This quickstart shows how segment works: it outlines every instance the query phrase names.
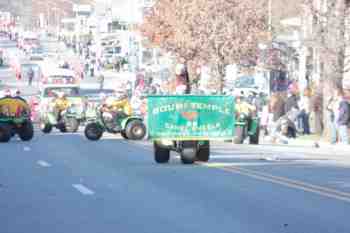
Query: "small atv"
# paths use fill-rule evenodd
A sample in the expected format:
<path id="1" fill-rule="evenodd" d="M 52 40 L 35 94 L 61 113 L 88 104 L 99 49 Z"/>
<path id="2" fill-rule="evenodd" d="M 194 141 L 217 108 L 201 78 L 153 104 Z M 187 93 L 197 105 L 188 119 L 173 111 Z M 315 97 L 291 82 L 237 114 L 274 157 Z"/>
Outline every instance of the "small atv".
<path id="1" fill-rule="evenodd" d="M 104 132 L 113 133 L 111 134 L 116 134 L 120 133 L 124 139 L 135 140 L 141 140 L 145 137 L 146 133 L 146 128 L 142 118 L 137 116 L 129 116 L 125 114 L 121 113 L 118 117 L 112 118 L 108 121 L 99 107 L 96 107 L 94 116 L 87 117 L 87 123 L 84 131 L 86 138 L 93 141 L 97 141 L 102 137 Z"/>
<path id="2" fill-rule="evenodd" d="M 30 110 L 29 106 L 26 101 L 20 98 L 9 97 L 5 97 L 0 99 L 0 143 L 9 142 L 11 138 L 17 134 L 22 141 L 29 141 L 33 138 L 34 134 L 34 130 L 32 122 L 30 118 Z"/>
<path id="3" fill-rule="evenodd" d="M 41 115 L 40 124 L 40 128 L 42 132 L 47 134 L 51 132 L 53 127 L 55 127 L 63 133 L 69 132 L 70 133 L 74 133 L 78 131 L 81 122 L 84 119 L 83 112 L 76 107 L 77 106 L 72 105 L 71 107 L 59 114 L 60 115 L 57 120 L 57 114 L 55 114 L 53 109 L 52 109 L 42 116 Z"/>

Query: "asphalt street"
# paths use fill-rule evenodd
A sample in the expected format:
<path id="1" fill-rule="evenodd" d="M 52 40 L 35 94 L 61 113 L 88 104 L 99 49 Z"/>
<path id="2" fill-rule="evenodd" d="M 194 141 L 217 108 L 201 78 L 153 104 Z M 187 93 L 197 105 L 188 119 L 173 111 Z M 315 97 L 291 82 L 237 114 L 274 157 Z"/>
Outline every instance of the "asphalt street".
<path id="1" fill-rule="evenodd" d="M 322 233 L 350 233 L 350 223 L 348 219 L 350 212 L 350 187 L 349 160 L 346 153 L 342 155 L 334 153 L 333 149 L 314 148 L 310 146 L 270 145 L 252 146 L 218 142 L 212 144 L 211 161 L 205 164 L 183 165 L 175 154 L 168 165 L 159 165 L 154 162 L 152 143 L 147 141 L 135 142 L 123 140 L 117 136 L 106 134 L 100 141 L 92 142 L 85 139 L 81 129 L 77 134 L 62 134 L 55 130 L 47 136 L 36 130 L 34 139 L 30 142 L 23 142 L 14 137 L 9 144 L 0 144 L 0 233 L 73 233 L 77 232 L 92 233 L 124 232 L 141 233 Z M 5 85 L 16 82 L 10 70 L 0 70 L 0 77 Z M 22 82 L 17 85 L 25 86 Z"/>

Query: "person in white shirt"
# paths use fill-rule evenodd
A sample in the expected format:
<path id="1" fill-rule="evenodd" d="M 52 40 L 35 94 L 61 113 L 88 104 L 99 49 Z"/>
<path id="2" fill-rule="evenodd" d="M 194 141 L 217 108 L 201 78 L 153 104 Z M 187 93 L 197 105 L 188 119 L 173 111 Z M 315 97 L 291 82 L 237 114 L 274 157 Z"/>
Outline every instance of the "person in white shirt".
<path id="1" fill-rule="evenodd" d="M 300 99 L 299 103 L 298 103 L 300 111 L 297 118 L 298 120 L 298 128 L 301 129 L 303 134 L 310 134 L 310 125 L 309 121 L 310 113 L 310 93 L 309 89 L 305 89 L 303 94 Z"/>

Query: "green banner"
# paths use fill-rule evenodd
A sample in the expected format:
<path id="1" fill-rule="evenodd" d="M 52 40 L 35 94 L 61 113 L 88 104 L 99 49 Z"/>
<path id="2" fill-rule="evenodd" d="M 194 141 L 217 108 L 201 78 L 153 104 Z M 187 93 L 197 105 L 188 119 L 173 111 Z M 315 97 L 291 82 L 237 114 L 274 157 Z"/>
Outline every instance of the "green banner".
<path id="1" fill-rule="evenodd" d="M 148 96 L 148 127 L 150 138 L 154 140 L 162 139 L 181 140 L 212 140 L 231 139 L 234 135 L 235 118 L 234 115 L 234 99 L 230 96 L 197 96 L 190 95 L 186 96 Z"/>

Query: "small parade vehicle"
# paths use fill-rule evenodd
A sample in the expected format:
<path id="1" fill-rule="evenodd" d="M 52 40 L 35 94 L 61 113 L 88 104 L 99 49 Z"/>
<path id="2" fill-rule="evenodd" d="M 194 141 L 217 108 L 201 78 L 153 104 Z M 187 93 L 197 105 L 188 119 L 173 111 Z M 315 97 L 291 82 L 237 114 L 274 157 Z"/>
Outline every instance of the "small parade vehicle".
<path id="1" fill-rule="evenodd" d="M 55 127 L 59 130 L 64 133 L 69 132 L 73 133 L 77 131 L 80 125 L 85 119 L 85 105 L 84 100 L 80 93 L 80 87 L 77 85 L 53 85 L 45 85 L 42 89 L 40 93 L 40 105 L 39 109 L 40 128 L 42 132 L 46 133 L 50 133 L 53 127 Z M 64 93 L 70 105 L 65 111 L 58 114 L 57 113 L 54 105 L 55 99 L 58 95 L 58 93 Z"/>
<path id="2" fill-rule="evenodd" d="M 0 99 L 0 142 L 9 142 L 12 137 L 16 135 L 23 141 L 29 141 L 33 138 L 34 134 L 33 124 L 32 124 L 30 116 L 30 107 L 24 99 L 16 97 L 5 97 Z"/>
<path id="3" fill-rule="evenodd" d="M 105 132 L 116 134 L 120 133 L 124 139 L 135 140 L 141 140 L 145 137 L 146 133 L 146 127 L 141 117 L 134 115 L 128 116 L 130 115 L 123 114 L 122 110 L 118 111 L 118 117 L 115 118 L 111 116 L 107 121 L 108 116 L 105 115 L 106 113 L 102 111 L 102 106 L 98 106 L 92 110 L 87 110 L 87 123 L 85 129 L 85 135 L 89 140 L 96 141 L 102 137 Z"/>
<path id="4" fill-rule="evenodd" d="M 249 115 L 242 113 L 238 113 L 236 119 L 236 128 L 234 140 L 234 143 L 239 144 L 243 144 L 243 143 L 249 136 L 249 144 L 259 144 L 260 125 L 259 122 L 260 121 L 258 117 L 249 116 Z"/>
<path id="5" fill-rule="evenodd" d="M 233 96 L 224 96 L 214 95 L 210 96 L 192 95 L 171 95 L 167 96 L 148 96 L 148 130 L 150 139 L 153 140 L 154 150 L 154 158 L 157 163 L 165 163 L 169 162 L 171 150 L 180 153 L 182 163 L 187 164 L 191 164 L 197 161 L 206 162 L 210 160 L 210 141 L 215 140 L 225 140 L 232 139 L 235 133 L 234 100 Z"/>

